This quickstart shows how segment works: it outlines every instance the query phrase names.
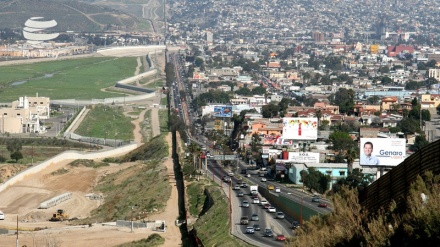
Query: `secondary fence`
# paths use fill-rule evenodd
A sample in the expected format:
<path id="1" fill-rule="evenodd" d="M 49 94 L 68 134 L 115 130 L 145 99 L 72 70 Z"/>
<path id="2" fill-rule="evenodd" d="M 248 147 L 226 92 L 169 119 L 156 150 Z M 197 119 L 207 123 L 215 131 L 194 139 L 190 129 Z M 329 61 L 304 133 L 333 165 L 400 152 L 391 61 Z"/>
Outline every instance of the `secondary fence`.
<path id="1" fill-rule="evenodd" d="M 55 206 L 67 200 L 71 199 L 72 195 L 72 193 L 68 192 L 52 198 L 41 203 L 39 208 L 42 209 L 47 209 L 51 207 Z"/>

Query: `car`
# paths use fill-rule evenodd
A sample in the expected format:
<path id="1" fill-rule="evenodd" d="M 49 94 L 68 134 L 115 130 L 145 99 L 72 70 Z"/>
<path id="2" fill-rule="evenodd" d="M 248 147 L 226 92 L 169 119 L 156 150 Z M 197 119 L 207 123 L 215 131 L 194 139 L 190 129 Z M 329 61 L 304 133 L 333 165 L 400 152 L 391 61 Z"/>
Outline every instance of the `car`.
<path id="1" fill-rule="evenodd" d="M 262 167 L 261 166 L 260 171 L 267 171 L 267 168 L 266 167 Z"/>
<path id="2" fill-rule="evenodd" d="M 248 201 L 247 200 L 243 200 L 242 203 L 242 207 L 248 208 L 250 205 Z"/>
<path id="3" fill-rule="evenodd" d="M 260 225 L 258 224 L 254 224 L 253 227 L 255 231 L 260 231 Z"/>
<path id="4" fill-rule="evenodd" d="M 270 190 L 274 190 L 275 187 L 273 185 L 269 184 L 268 186 L 267 184 L 267 189 Z"/>
<path id="5" fill-rule="evenodd" d="M 258 214 L 252 214 L 251 219 L 253 221 L 258 221 L 259 219 L 259 218 Z"/>
<path id="6" fill-rule="evenodd" d="M 259 173 L 260 178 L 261 177 L 264 177 L 265 175 L 265 173 Z"/>
<path id="7" fill-rule="evenodd" d="M 275 191 L 276 193 L 280 193 L 281 192 L 280 187 L 275 187 Z"/>
<path id="8" fill-rule="evenodd" d="M 228 176 L 233 177 L 234 175 L 234 173 L 233 172 L 229 172 L 228 175 Z"/>
<path id="9" fill-rule="evenodd" d="M 255 204 L 259 204 L 260 201 L 259 198 L 253 198 L 253 202 L 251 203 Z"/>
<path id="10" fill-rule="evenodd" d="M 0 220 L 5 220 L 5 216 L 3 212 L 1 210 L 0 212 Z"/>
<path id="11" fill-rule="evenodd" d="M 270 208 L 269 206 L 267 210 L 269 211 L 267 212 L 274 213 L 276 212 L 276 208 L 272 206 L 270 206 Z"/>
<path id="12" fill-rule="evenodd" d="M 264 237 L 273 237 L 273 233 L 272 229 L 268 228 L 267 227 L 264 231 Z"/>
<path id="13" fill-rule="evenodd" d="M 320 202 L 320 198 L 316 197 L 313 197 L 312 200 L 312 202 L 318 202 L 319 203 Z"/>
<path id="14" fill-rule="evenodd" d="M 295 229 L 300 227 L 300 222 L 295 220 L 291 222 L 293 223 L 291 225 L 292 229 Z"/>
<path id="15" fill-rule="evenodd" d="M 283 235 L 277 235 L 276 240 L 279 241 L 285 241 L 286 239 L 287 238 Z"/>
<path id="16" fill-rule="evenodd" d="M 243 188 L 247 188 L 248 187 L 247 183 L 242 183 L 241 186 Z"/>
<path id="17" fill-rule="evenodd" d="M 262 201 L 261 199 L 259 205 L 262 206 L 265 204 L 268 204 L 268 201 L 263 199 Z"/>
<path id="18" fill-rule="evenodd" d="M 251 176 L 252 175 L 248 173 L 247 172 L 246 177 L 250 178 Z"/>
<path id="19" fill-rule="evenodd" d="M 233 190 L 240 190 L 240 185 L 236 184 L 235 186 L 234 184 Z"/>
<path id="20" fill-rule="evenodd" d="M 319 202 L 318 207 L 327 208 L 328 206 L 328 204 L 326 203 L 320 203 Z"/>
<path id="21" fill-rule="evenodd" d="M 285 218 L 285 214 L 282 212 L 277 212 L 276 214 L 276 218 L 279 219 L 284 219 Z"/>
<path id="22" fill-rule="evenodd" d="M 263 204 L 263 208 L 266 209 L 267 209 L 272 206 L 268 203 L 265 204 Z"/>
<path id="23" fill-rule="evenodd" d="M 248 225 L 249 221 L 249 220 L 248 216 L 243 216 L 242 218 L 241 216 L 240 223 L 242 225 Z"/>
<path id="24" fill-rule="evenodd" d="M 252 227 L 246 227 L 246 231 L 244 231 L 248 234 L 254 234 L 255 232 L 254 228 Z"/>
<path id="25" fill-rule="evenodd" d="M 241 191 L 238 191 L 237 194 L 238 197 L 243 197 L 244 195 L 245 194 Z"/>
<path id="26" fill-rule="evenodd" d="M 266 182 L 268 180 L 264 177 L 262 177 L 261 180 L 261 182 Z"/>

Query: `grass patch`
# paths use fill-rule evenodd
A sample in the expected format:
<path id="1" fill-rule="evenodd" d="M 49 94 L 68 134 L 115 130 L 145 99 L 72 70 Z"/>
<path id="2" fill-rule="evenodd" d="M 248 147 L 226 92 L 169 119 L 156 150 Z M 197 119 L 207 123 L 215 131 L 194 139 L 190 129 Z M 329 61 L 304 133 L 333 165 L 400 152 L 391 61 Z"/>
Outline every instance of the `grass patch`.
<path id="1" fill-rule="evenodd" d="M 133 241 L 130 243 L 129 243 L 118 245 L 118 247 L 146 247 L 144 246 L 152 247 L 159 246 L 165 243 L 165 239 L 163 237 L 156 233 L 154 233 L 147 237 L 147 239 L 142 239 L 137 241 Z"/>
<path id="2" fill-rule="evenodd" d="M 197 235 L 202 241 L 205 246 L 215 246 L 219 243 L 221 243 L 221 246 L 228 246 L 232 247 L 241 246 L 251 246 L 243 242 L 232 237 L 229 233 L 229 218 L 227 198 L 221 191 L 218 186 L 213 185 L 206 187 L 213 201 L 212 206 L 208 211 L 195 222 L 194 226 L 197 230 Z"/>
<path id="3" fill-rule="evenodd" d="M 141 123 L 141 135 L 142 133 L 143 142 L 148 142 L 150 139 L 152 135 L 151 116 L 151 110 L 147 110 L 144 115 L 144 119 Z"/>
<path id="4" fill-rule="evenodd" d="M 17 66 L 0 66 L 0 84 L 3 88 L 0 91 L 0 98 L 5 102 L 16 100 L 21 96 L 26 95 L 34 95 L 38 92 L 43 96 L 53 99 L 87 99 L 113 97 L 120 97 L 121 93 L 104 92 L 100 89 L 114 86 L 117 81 L 131 76 L 136 66 L 136 59 L 128 57 L 115 58 L 113 57 L 93 57 L 56 61 L 42 62 Z M 25 81 L 27 82 L 16 86 L 12 86 L 12 82 Z"/>
<path id="5" fill-rule="evenodd" d="M 96 162 L 93 160 L 82 159 L 78 159 L 68 164 L 72 167 L 77 167 L 81 166 L 93 168 L 98 168 L 106 166 L 109 166 L 109 163 L 105 162 Z"/>
<path id="6" fill-rule="evenodd" d="M 167 106 L 168 102 L 168 100 L 165 94 L 164 96 L 166 97 L 162 97 L 161 99 L 161 103 L 159 104 Z"/>
<path id="7" fill-rule="evenodd" d="M 162 109 L 158 111 L 160 126 L 160 132 L 163 133 L 167 133 L 168 131 L 168 110 L 164 109 Z"/>
<path id="8" fill-rule="evenodd" d="M 168 156 L 168 143 L 164 139 L 164 135 L 159 135 L 147 143 L 146 143 L 125 155 L 121 157 L 113 159 L 116 162 L 131 162 L 141 160 L 148 160 L 159 161 Z M 104 161 L 108 161 L 105 158 Z"/>
<path id="9" fill-rule="evenodd" d="M 198 217 L 200 213 L 202 210 L 206 197 L 204 193 L 204 187 L 199 184 L 200 183 L 194 182 L 187 186 L 186 190 L 188 198 L 189 208 L 190 214 L 193 216 Z"/>
<path id="10" fill-rule="evenodd" d="M 69 172 L 70 171 L 64 168 L 60 168 L 62 169 L 59 169 L 51 173 L 51 175 L 61 175 Z"/>
<path id="11" fill-rule="evenodd" d="M 89 136 L 99 138 L 113 139 L 126 140 L 133 140 L 133 131 L 134 127 L 131 122 L 131 118 L 127 117 L 123 114 L 123 107 L 117 106 L 95 105 L 88 113 L 80 125 L 75 131 L 75 133 L 84 136 Z"/>

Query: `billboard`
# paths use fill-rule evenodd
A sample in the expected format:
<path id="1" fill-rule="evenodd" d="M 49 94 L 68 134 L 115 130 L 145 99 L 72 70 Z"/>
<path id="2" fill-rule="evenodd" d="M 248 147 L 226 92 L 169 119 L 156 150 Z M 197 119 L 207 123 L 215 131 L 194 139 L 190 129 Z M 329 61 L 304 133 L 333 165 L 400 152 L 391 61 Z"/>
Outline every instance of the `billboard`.
<path id="1" fill-rule="evenodd" d="M 406 157 L 406 139 L 394 138 L 361 138 L 360 145 L 360 166 L 396 166 L 402 162 L 403 162 Z"/>
<path id="2" fill-rule="evenodd" d="M 280 137 L 279 135 L 271 134 L 268 134 L 264 135 L 263 143 L 266 145 L 273 145 L 277 144 L 277 142 Z"/>
<path id="3" fill-rule="evenodd" d="M 316 140 L 318 131 L 318 124 L 317 118 L 283 118 L 283 139 L 304 140 Z"/>
<path id="4" fill-rule="evenodd" d="M 214 117 L 220 117 L 231 118 L 232 116 L 232 106 L 214 106 Z"/>
<path id="5" fill-rule="evenodd" d="M 307 152 L 289 152 L 288 159 L 289 162 L 302 163 L 319 163 L 320 159 L 320 155 L 319 153 Z"/>

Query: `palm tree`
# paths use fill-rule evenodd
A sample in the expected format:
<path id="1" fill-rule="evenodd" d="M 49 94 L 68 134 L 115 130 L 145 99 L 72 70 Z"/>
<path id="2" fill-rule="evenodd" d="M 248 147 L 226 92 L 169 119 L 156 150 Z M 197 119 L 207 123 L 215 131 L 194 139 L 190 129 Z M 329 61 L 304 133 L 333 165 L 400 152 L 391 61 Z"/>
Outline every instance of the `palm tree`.
<path id="1" fill-rule="evenodd" d="M 196 166 L 196 159 L 198 152 L 199 154 L 201 150 L 200 146 L 193 142 L 191 142 L 188 146 L 188 150 L 190 153 L 192 157 L 193 163 L 193 165 L 196 169 L 195 164 Z"/>
<path id="2" fill-rule="evenodd" d="M 353 170 L 353 165 L 354 161 L 357 157 L 358 153 L 354 150 L 352 149 L 350 149 L 346 151 L 346 156 L 348 172 L 348 175 L 351 175 Z"/>

